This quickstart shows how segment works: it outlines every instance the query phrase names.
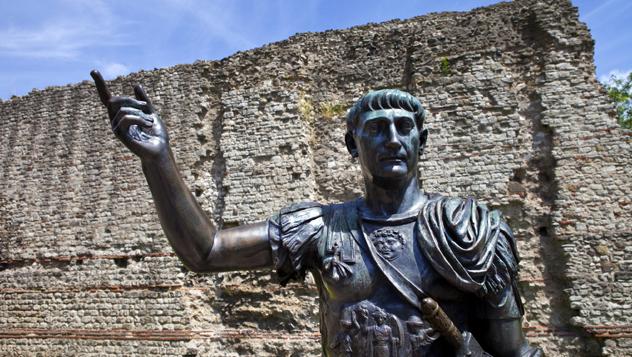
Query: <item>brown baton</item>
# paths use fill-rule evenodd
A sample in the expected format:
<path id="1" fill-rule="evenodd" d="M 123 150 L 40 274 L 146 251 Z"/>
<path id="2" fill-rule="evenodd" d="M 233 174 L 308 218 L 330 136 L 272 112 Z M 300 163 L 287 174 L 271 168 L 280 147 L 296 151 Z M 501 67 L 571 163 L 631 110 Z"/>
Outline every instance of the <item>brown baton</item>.
<path id="1" fill-rule="evenodd" d="M 434 299 L 428 297 L 423 299 L 421 305 L 421 310 L 425 319 L 429 322 L 430 325 L 449 341 L 457 351 L 461 348 L 464 342 L 462 334 Z"/>

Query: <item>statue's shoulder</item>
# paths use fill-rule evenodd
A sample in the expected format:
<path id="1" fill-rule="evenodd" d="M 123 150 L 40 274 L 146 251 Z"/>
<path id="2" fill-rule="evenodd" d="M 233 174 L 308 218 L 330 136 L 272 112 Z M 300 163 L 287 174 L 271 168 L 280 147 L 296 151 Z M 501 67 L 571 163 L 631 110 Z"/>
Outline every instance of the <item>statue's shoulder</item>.
<path id="1" fill-rule="evenodd" d="M 303 280 L 309 268 L 324 226 L 323 217 L 323 205 L 316 202 L 301 202 L 287 205 L 271 216 L 268 221 L 268 231 L 273 263 L 280 283 L 284 285 L 291 280 Z"/>
<path id="2" fill-rule="evenodd" d="M 465 209 L 468 213 L 472 210 L 476 210 L 480 214 L 476 217 L 490 217 L 492 220 L 505 223 L 502 214 L 499 210 L 489 208 L 486 203 L 470 196 L 463 197 L 455 196 L 449 196 L 437 193 L 426 193 L 427 200 L 424 206 L 424 210 L 427 214 L 432 208 L 436 210 L 439 205 L 441 209 L 449 212 L 453 212 Z"/>
<path id="3" fill-rule="evenodd" d="M 278 211 L 278 213 L 273 216 L 273 219 L 278 219 L 284 217 L 291 220 L 296 220 L 305 222 L 320 218 L 320 221 L 334 215 L 349 213 L 354 213 L 359 199 L 349 200 L 351 201 L 324 204 L 312 201 L 308 201 L 289 204 Z"/>
<path id="4" fill-rule="evenodd" d="M 280 215 L 285 215 L 292 214 L 297 212 L 308 211 L 318 212 L 322 209 L 323 205 L 317 202 L 309 201 L 302 202 L 292 203 L 280 209 L 278 213 Z"/>
<path id="5" fill-rule="evenodd" d="M 479 200 L 471 196 L 464 196 L 466 197 L 458 196 L 452 196 L 446 195 L 439 193 L 429 192 L 425 192 L 426 197 L 428 202 L 434 202 L 441 201 L 445 202 L 458 203 L 466 201 L 472 201 L 477 203 L 482 204 Z"/>
<path id="6" fill-rule="evenodd" d="M 321 251 L 326 248 L 331 249 L 330 245 L 336 243 L 329 239 L 331 229 L 342 229 L 345 234 L 350 228 L 343 228 L 347 222 L 354 222 L 352 217 L 356 210 L 356 200 L 346 202 L 329 204 L 323 204 L 316 202 L 303 202 L 290 204 L 280 210 L 269 219 L 269 238 L 273 260 L 281 284 L 285 284 L 290 280 L 302 280 L 307 270 L 314 265 Z M 346 245 L 343 244 L 342 259 L 349 252 L 344 251 Z"/>
<path id="7" fill-rule="evenodd" d="M 461 198 L 429 193 L 427 202 L 421 209 L 418 226 L 422 250 L 435 269 L 446 279 L 461 290 L 483 295 L 500 292 L 516 278 L 519 259 L 512 231 L 497 210 L 491 210 L 484 204 L 471 197 Z"/>

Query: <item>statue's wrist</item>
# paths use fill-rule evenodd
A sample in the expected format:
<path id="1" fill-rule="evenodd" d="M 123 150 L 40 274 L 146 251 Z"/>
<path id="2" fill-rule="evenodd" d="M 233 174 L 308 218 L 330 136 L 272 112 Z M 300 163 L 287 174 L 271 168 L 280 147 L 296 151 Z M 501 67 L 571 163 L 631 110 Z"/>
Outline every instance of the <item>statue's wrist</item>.
<path id="1" fill-rule="evenodd" d="M 175 163 L 173 155 L 170 148 L 167 145 L 165 148 L 158 151 L 154 153 L 140 157 L 143 166 L 159 166 L 172 165 Z"/>

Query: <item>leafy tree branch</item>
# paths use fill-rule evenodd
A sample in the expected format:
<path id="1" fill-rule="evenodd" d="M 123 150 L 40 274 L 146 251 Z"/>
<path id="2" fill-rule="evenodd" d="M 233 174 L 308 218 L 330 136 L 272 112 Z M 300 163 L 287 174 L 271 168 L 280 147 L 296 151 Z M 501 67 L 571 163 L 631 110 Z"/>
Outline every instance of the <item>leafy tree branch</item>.
<path id="1" fill-rule="evenodd" d="M 618 121 L 621 126 L 628 129 L 632 129 L 632 71 L 625 77 L 621 77 L 611 76 L 609 82 L 603 83 L 610 97 L 616 103 L 617 117 Z"/>

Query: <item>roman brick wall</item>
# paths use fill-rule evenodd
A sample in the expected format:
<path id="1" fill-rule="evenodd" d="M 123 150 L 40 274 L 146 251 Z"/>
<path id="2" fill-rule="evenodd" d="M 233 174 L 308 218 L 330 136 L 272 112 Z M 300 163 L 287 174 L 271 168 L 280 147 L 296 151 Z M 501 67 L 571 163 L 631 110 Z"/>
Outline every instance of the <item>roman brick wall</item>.
<path id="1" fill-rule="evenodd" d="M 444 13 L 320 33 L 308 33 L 226 58 L 131 74 L 109 82 L 113 93 L 131 95 L 133 84 L 142 83 L 167 124 L 176 159 L 192 192 L 217 224 L 225 227 L 263 220 L 288 203 L 312 200 L 327 203 L 348 200 L 362 194 L 361 172 L 344 148 L 345 110 L 359 97 L 372 89 L 393 87 L 407 90 L 420 98 L 428 110 L 429 143 L 419 166 L 424 190 L 456 196 L 472 196 L 502 211 L 514 230 L 522 259 L 519 284 L 526 307 L 524 326 L 529 341 L 544 348 L 548 356 L 622 356 L 632 354 L 632 187 L 628 171 L 632 166 L 631 133 L 617 126 L 612 104 L 595 77 L 592 37 L 569 0 L 517 0 L 463 13 Z M 0 355 L 170 355 L 175 356 L 320 355 L 317 292 L 311 280 L 280 287 L 268 270 L 204 275 L 188 272 L 174 255 L 160 227 L 138 159 L 114 139 L 91 81 L 51 88 L 0 103 Z"/>

